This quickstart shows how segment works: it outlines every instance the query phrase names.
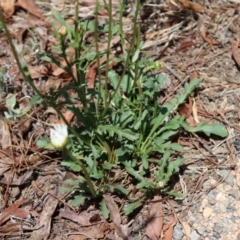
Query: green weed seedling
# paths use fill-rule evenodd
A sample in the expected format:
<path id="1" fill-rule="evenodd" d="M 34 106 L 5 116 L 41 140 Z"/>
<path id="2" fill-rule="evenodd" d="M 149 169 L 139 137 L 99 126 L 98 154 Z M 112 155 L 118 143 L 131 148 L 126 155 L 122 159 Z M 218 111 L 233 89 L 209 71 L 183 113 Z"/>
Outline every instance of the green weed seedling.
<path id="1" fill-rule="evenodd" d="M 153 70 L 161 69 L 161 63 L 145 57 L 142 47 L 141 35 L 137 20 L 140 7 L 140 0 L 136 1 L 136 10 L 133 22 L 133 35 L 129 42 L 125 38 L 123 30 L 122 18 L 124 10 L 124 3 L 119 7 L 120 15 L 118 23 L 114 22 L 111 11 L 111 1 L 103 7 L 109 12 L 109 23 L 102 28 L 98 26 L 97 19 L 92 21 L 88 20 L 80 22 L 78 18 L 78 8 L 76 7 L 74 26 L 67 24 L 59 13 L 53 9 L 53 14 L 62 26 L 60 30 L 55 29 L 55 33 L 60 44 L 54 50 L 66 61 L 65 65 L 49 54 L 42 55 L 41 60 L 55 63 L 58 67 L 63 68 L 74 80 L 56 93 L 51 92 L 49 97 L 43 96 L 33 87 L 46 105 L 53 107 L 65 123 L 69 131 L 68 138 L 61 147 L 63 153 L 61 164 L 74 172 L 79 176 L 79 180 L 67 180 L 67 184 L 72 186 L 63 190 L 71 193 L 73 198 L 72 205 L 77 206 L 87 199 L 100 198 L 100 203 L 104 216 L 108 218 L 108 211 L 102 195 L 107 192 L 114 192 L 128 197 L 129 203 L 125 208 L 125 213 L 129 214 L 137 207 L 141 205 L 146 198 L 155 194 L 169 195 L 177 198 L 182 194 L 172 191 L 168 184 L 172 176 L 178 173 L 180 168 L 184 161 L 180 154 L 183 150 L 181 146 L 172 140 L 175 135 L 182 131 L 193 133 L 204 132 L 208 137 L 212 134 L 223 137 L 227 137 L 227 130 L 220 124 L 202 124 L 192 129 L 188 125 L 183 117 L 173 114 L 180 104 L 184 103 L 186 99 L 200 83 L 202 79 L 196 79 L 184 85 L 184 90 L 169 102 L 162 105 L 159 104 L 159 98 L 165 79 L 163 74 L 153 74 Z M 120 72 L 110 68 L 111 39 L 115 36 L 120 36 L 122 55 L 114 57 L 114 61 L 123 67 Z M 94 61 L 98 62 L 97 77 L 93 89 L 87 89 L 86 75 L 87 67 Z M 74 113 L 77 120 L 83 126 L 78 129 L 72 127 L 63 116 L 60 110 L 63 105 L 68 105 L 68 110 Z M 135 185 L 142 196 L 136 201 L 129 193 L 127 187 L 130 183 Z M 99 38 L 103 33 L 108 37 L 107 49 L 101 52 L 98 47 Z M 94 31 L 95 41 L 88 45 L 84 44 L 84 36 L 87 31 Z M 39 147 L 44 148 L 48 147 L 53 148 L 50 140 L 42 139 L 37 142 Z M 75 107 L 74 100 L 69 94 L 69 90 L 73 90 L 78 96 L 74 99 L 82 104 L 83 108 Z M 75 56 L 67 54 L 69 47 L 74 48 Z M 102 57 L 106 58 L 105 64 L 100 66 L 100 61 Z M 28 82 L 27 69 L 24 67 L 23 71 Z M 59 131 L 56 136 L 61 135 L 61 127 L 54 128 Z M 102 6 L 96 5 L 96 13 Z"/>

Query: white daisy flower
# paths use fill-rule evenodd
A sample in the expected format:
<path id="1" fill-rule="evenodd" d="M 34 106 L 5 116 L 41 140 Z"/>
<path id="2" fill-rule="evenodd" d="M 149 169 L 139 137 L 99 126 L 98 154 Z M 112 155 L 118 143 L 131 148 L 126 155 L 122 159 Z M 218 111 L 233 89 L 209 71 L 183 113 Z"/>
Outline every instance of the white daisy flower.
<path id="1" fill-rule="evenodd" d="M 53 126 L 55 127 L 50 129 L 50 138 L 51 142 L 55 149 L 61 149 L 65 147 L 68 141 L 68 132 L 67 125 L 63 124 L 56 124 Z"/>

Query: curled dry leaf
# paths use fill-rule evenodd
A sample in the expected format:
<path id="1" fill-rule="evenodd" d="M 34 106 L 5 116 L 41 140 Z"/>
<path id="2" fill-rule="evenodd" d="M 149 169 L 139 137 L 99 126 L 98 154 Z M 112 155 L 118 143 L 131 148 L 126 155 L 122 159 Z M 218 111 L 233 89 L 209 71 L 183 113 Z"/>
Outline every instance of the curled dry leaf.
<path id="1" fill-rule="evenodd" d="M 185 0 L 175 0 L 176 3 L 180 6 L 185 9 L 191 10 L 195 12 L 202 12 L 204 9 L 204 7 L 197 3 Z"/>
<path id="2" fill-rule="evenodd" d="M 35 1 L 33 0 L 18 0 L 18 3 L 17 1 L 16 5 L 21 7 L 33 15 L 39 18 L 44 21 L 45 20 L 44 16 L 40 13 L 35 4 Z M 8 1 L 10 0 L 6 0 L 4 1 Z"/>
<path id="3" fill-rule="evenodd" d="M 158 240 L 160 236 L 163 229 L 163 223 L 164 219 L 163 216 L 163 212 L 161 198 L 160 196 L 155 196 L 153 200 L 156 201 L 156 202 L 152 204 L 149 212 L 148 221 L 146 228 L 146 235 L 152 240 Z"/>
<path id="4" fill-rule="evenodd" d="M 15 0 L 0 0 L 0 6 L 2 9 L 5 15 L 6 19 L 11 17 L 13 15 L 15 8 L 14 3 L 15 5 Z"/>
<path id="5" fill-rule="evenodd" d="M 4 210 L 2 211 L 0 221 L 0 226 L 5 222 L 10 219 L 10 215 L 13 214 L 14 214 L 15 210 L 16 212 L 17 210 L 20 206 L 29 202 L 29 200 L 22 200 L 18 201 L 13 204 Z"/>
<path id="6" fill-rule="evenodd" d="M 204 26 L 204 22 L 205 18 L 201 16 L 199 17 L 198 28 L 199 30 L 201 35 L 205 42 L 209 43 L 211 45 L 218 45 L 221 43 L 217 41 L 209 38 L 206 33 L 206 30 Z"/>
<path id="7" fill-rule="evenodd" d="M 240 41 L 239 39 L 238 41 L 234 42 L 232 46 L 232 54 L 235 61 L 240 68 L 240 61 L 238 55 L 238 48 Z"/>
<path id="8" fill-rule="evenodd" d="M 121 223 L 121 219 L 118 208 L 113 198 L 109 195 L 105 195 L 107 194 L 103 195 L 105 201 L 108 208 L 110 212 L 110 217 L 112 221 L 113 221 L 115 226 L 114 226 L 116 231 L 119 236 L 125 240 L 129 239 L 128 238 L 129 233 L 129 229 L 128 229 L 127 225 L 122 225 Z"/>
<path id="9" fill-rule="evenodd" d="M 84 226 L 91 226 L 91 223 L 87 217 L 82 213 L 81 212 L 78 216 L 78 214 L 71 210 L 63 209 L 61 209 L 60 212 L 60 216 L 64 218 L 68 219 L 74 222 L 77 222 L 79 225 Z"/>
<path id="10" fill-rule="evenodd" d="M 165 225 L 163 231 L 164 231 L 164 235 L 163 240 L 172 240 L 173 232 L 173 228 L 176 223 L 176 220 L 173 214 L 172 213 L 169 217 L 169 223 Z"/>
<path id="11" fill-rule="evenodd" d="M 5 120 L 5 118 L 1 117 L 0 118 L 0 147 L 1 149 L 5 149 L 11 146 L 11 138 L 9 128 Z"/>

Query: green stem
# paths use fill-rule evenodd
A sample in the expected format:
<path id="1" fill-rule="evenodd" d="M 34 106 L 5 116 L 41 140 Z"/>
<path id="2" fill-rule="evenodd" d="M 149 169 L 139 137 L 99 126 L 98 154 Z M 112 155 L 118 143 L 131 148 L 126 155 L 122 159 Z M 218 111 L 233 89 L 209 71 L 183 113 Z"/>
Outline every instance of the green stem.
<path id="1" fill-rule="evenodd" d="M 65 69 L 70 76 L 71 76 L 75 84 L 77 83 L 77 81 L 73 73 L 71 65 L 68 60 L 66 52 L 66 49 L 67 51 L 66 46 L 64 41 L 64 37 L 61 37 L 60 42 L 61 40 L 61 45 L 63 57 L 66 63 L 66 67 L 68 68 Z"/>
<path id="2" fill-rule="evenodd" d="M 104 83 L 105 88 L 105 92 L 104 97 L 105 95 L 104 104 L 105 108 L 107 105 L 107 94 L 105 93 L 108 93 L 108 73 L 110 60 L 110 56 L 112 37 L 112 26 L 113 22 L 112 9 L 112 0 L 109 0 L 107 7 L 108 17 L 109 17 L 108 30 L 108 36 L 107 53 L 107 57 L 105 71 L 106 72 L 105 79 L 105 85 Z"/>
<path id="3" fill-rule="evenodd" d="M 22 66 L 19 59 L 18 54 L 12 41 L 12 38 L 10 33 L 6 25 L 6 24 L 1 7 L 0 9 L 0 20 L 2 23 L 4 29 L 12 51 L 15 59 L 18 66 L 19 70 L 23 77 L 28 83 L 36 93 L 38 95 L 42 98 L 44 98 L 44 94 L 43 96 L 40 91 L 36 88 L 32 80 L 28 70 L 27 67 L 28 66 Z"/>
<path id="4" fill-rule="evenodd" d="M 133 36 L 131 40 L 130 48 L 130 52 L 127 55 L 127 57 L 122 74 L 120 79 L 114 92 L 112 98 L 111 96 L 101 115 L 101 117 L 104 117 L 108 109 L 110 104 L 111 104 L 112 99 L 114 99 L 115 95 L 116 95 L 121 84 L 122 80 L 125 75 L 125 74 L 131 63 L 130 60 L 130 56 L 132 56 L 134 49 L 135 51 L 134 45 L 135 47 L 135 37 L 133 33 Z M 140 8 L 140 0 L 137 0 L 136 7 L 136 9 L 134 19 L 134 32 L 136 35 L 137 30 L 135 29 L 139 28 L 137 26 L 137 19 Z"/>
<path id="5" fill-rule="evenodd" d="M 94 188 L 94 186 L 91 180 L 89 173 L 88 173 L 86 168 L 84 164 L 81 159 L 79 159 L 73 156 L 71 152 L 70 153 L 69 149 L 65 148 L 64 150 L 73 161 L 81 163 L 80 164 L 81 168 L 83 171 L 85 178 L 86 181 L 90 191 L 93 197 L 96 197 L 96 192 Z"/>
<path id="6" fill-rule="evenodd" d="M 74 19 L 75 29 L 74 28 L 75 35 L 75 39 L 76 46 L 74 47 L 75 51 L 76 68 L 77 78 L 78 83 L 80 86 L 80 90 L 79 88 L 81 101 L 82 102 L 84 109 L 85 112 L 88 112 L 88 108 L 86 96 L 85 75 L 82 69 L 81 62 L 79 61 L 80 59 L 80 51 L 82 42 L 82 38 L 80 38 L 80 36 L 82 29 L 80 29 L 79 21 L 78 17 L 79 9 L 79 5 L 78 0 L 75 0 L 75 15 Z"/>

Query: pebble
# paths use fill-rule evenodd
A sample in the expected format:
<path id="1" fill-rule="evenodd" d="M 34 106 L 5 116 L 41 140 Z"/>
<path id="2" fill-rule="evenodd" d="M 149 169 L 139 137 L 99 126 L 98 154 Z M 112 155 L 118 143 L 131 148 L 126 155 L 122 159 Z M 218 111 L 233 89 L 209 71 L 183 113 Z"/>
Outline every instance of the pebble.
<path id="1" fill-rule="evenodd" d="M 220 211 L 222 212 L 226 212 L 226 208 L 224 204 L 222 202 L 221 204 L 217 204 L 219 205 L 217 206 Z"/>
<path id="2" fill-rule="evenodd" d="M 236 198 L 236 191 L 234 190 L 230 190 L 228 193 L 228 195 L 234 198 Z"/>
<path id="3" fill-rule="evenodd" d="M 231 240 L 240 240 L 240 196 L 239 191 L 240 189 L 236 189 L 236 184 L 235 180 L 236 176 L 229 174 L 229 170 L 222 169 L 218 171 L 219 175 L 224 178 L 227 177 L 225 181 L 221 183 L 213 178 L 209 177 L 205 185 L 217 186 L 211 190 L 207 192 L 202 191 L 203 195 L 205 192 L 206 194 L 201 196 L 200 201 L 197 201 L 198 194 L 195 193 L 193 203 L 196 199 L 196 203 L 190 208 L 188 212 L 188 216 L 186 216 L 185 221 L 189 223 L 191 233 L 190 236 L 190 240 Z M 174 240 L 183 240 L 179 231 L 183 230 L 178 226 L 178 231 L 174 232 Z M 240 184 L 240 170 L 239 172 L 239 186 Z M 177 234 L 180 238 L 176 238 Z"/>
<path id="4" fill-rule="evenodd" d="M 215 205 L 217 201 L 215 199 L 211 198 L 209 198 L 209 204 L 211 205 Z"/>
<path id="5" fill-rule="evenodd" d="M 184 235 L 183 230 L 180 224 L 178 223 L 177 223 L 174 228 L 173 233 L 173 239 L 176 240 L 181 240 L 182 239 Z"/>
<path id="6" fill-rule="evenodd" d="M 216 201 L 223 201 L 224 200 L 224 196 L 222 192 L 219 192 L 216 197 Z"/>
<path id="7" fill-rule="evenodd" d="M 215 186 L 217 183 L 217 181 L 215 179 L 211 178 L 210 181 L 211 185 Z"/>
<path id="8" fill-rule="evenodd" d="M 228 191 L 232 190 L 232 186 L 228 185 L 226 185 L 225 187 L 224 185 L 224 189 L 226 192 L 230 192 Z"/>
<path id="9" fill-rule="evenodd" d="M 205 218 L 209 218 L 212 213 L 213 213 L 213 209 L 209 207 L 206 207 L 203 211 L 203 217 Z"/>
<path id="10" fill-rule="evenodd" d="M 222 177 L 226 180 L 224 182 L 232 186 L 234 185 L 234 179 L 235 179 L 233 175 L 228 171 L 230 170 L 226 170 L 222 169 L 224 170 L 220 170 L 220 172 L 219 172 L 221 176 Z"/>
<path id="11" fill-rule="evenodd" d="M 195 231 L 197 230 L 195 230 L 191 232 L 190 239 L 192 240 L 196 240 L 200 239 L 200 235 Z"/>

